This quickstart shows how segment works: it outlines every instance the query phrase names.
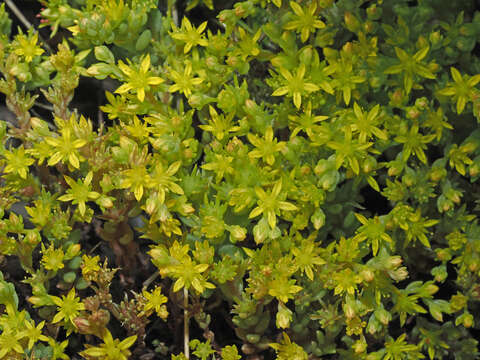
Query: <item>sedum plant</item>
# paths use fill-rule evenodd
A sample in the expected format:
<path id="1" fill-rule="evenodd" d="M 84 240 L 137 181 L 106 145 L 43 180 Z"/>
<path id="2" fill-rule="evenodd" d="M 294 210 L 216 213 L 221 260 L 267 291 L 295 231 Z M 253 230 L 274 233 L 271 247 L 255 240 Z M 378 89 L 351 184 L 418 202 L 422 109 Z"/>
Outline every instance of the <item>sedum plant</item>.
<path id="1" fill-rule="evenodd" d="M 2 96 L 0 136 L 0 359 L 365 359 L 478 359 L 480 299 L 480 227 L 478 223 L 480 160 L 480 64 L 476 42 L 480 34 L 480 15 L 474 1 L 332 0 L 161 1 L 145 0 L 41 0 L 40 26 L 27 29 L 11 25 L 20 11 L 11 0 L 0 5 L 0 92 Z M 79 105 L 81 92 L 96 95 L 101 103 L 90 116 Z"/>

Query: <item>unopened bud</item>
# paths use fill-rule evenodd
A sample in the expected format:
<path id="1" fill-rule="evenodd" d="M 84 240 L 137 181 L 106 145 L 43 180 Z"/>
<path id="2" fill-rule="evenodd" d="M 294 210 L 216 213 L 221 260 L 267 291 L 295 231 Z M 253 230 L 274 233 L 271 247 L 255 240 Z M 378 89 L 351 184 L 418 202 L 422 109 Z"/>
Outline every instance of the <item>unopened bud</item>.
<path id="1" fill-rule="evenodd" d="M 406 268 L 407 267 L 401 267 L 393 271 L 388 271 L 389 276 L 394 280 L 396 281 L 400 281 L 405 280 L 408 276 L 408 272 Z"/>
<path id="2" fill-rule="evenodd" d="M 439 261 L 449 261 L 452 257 L 452 256 L 449 249 L 447 248 L 443 249 L 437 249 L 436 252 L 437 257 Z"/>
<path id="3" fill-rule="evenodd" d="M 238 57 L 234 56 L 229 56 L 226 61 L 227 64 L 233 67 L 237 67 L 235 66 L 239 65 L 239 61 Z"/>
<path id="4" fill-rule="evenodd" d="M 107 310 L 101 309 L 98 310 L 91 315 L 90 320 L 93 324 L 94 322 L 95 327 L 99 327 L 101 328 L 106 326 L 106 325 L 110 320 L 110 314 Z"/>
<path id="5" fill-rule="evenodd" d="M 398 106 L 401 105 L 404 99 L 404 97 L 403 93 L 401 89 L 397 89 L 397 90 L 392 93 L 394 94 L 391 94 L 391 99 L 392 103 L 394 106 Z"/>
<path id="6" fill-rule="evenodd" d="M 289 327 L 292 320 L 292 311 L 286 307 L 286 306 L 281 303 L 279 303 L 278 307 L 278 311 L 276 315 L 276 327 L 284 329 Z"/>
<path id="7" fill-rule="evenodd" d="M 347 319 L 353 319 L 355 317 L 356 313 L 354 308 L 351 304 L 347 303 L 345 304 L 344 305 L 344 312 Z"/>
<path id="8" fill-rule="evenodd" d="M 256 106 L 256 104 L 253 100 L 249 99 L 248 98 L 245 102 L 245 105 L 246 109 L 250 110 L 254 110 Z"/>
<path id="9" fill-rule="evenodd" d="M 37 245 L 40 241 L 40 237 L 38 232 L 36 231 L 30 230 L 26 230 L 26 234 L 24 239 L 23 241 L 28 244 L 32 246 L 33 246 Z"/>
<path id="10" fill-rule="evenodd" d="M 364 353 L 365 352 L 367 348 L 367 344 L 366 342 L 361 340 L 358 340 L 354 343 L 353 348 L 356 354 Z"/>
<path id="11" fill-rule="evenodd" d="M 359 21 L 357 19 L 352 13 L 347 11 L 344 15 L 344 21 L 347 29 L 351 31 L 352 32 L 356 32 L 358 29 L 360 25 Z"/>
<path id="12" fill-rule="evenodd" d="M 388 325 L 388 324 L 392 318 L 391 314 L 386 310 L 382 307 L 375 311 L 375 316 L 378 320 L 378 321 L 384 325 Z"/>
<path id="13" fill-rule="evenodd" d="M 95 311 L 99 308 L 100 304 L 99 299 L 96 297 L 90 296 L 85 299 L 84 302 L 85 309 L 88 311 L 94 312 Z"/>
<path id="14" fill-rule="evenodd" d="M 469 175 L 472 177 L 476 177 L 480 172 L 480 168 L 479 164 L 475 163 L 469 167 Z"/>
<path id="15" fill-rule="evenodd" d="M 435 32 L 430 33 L 429 38 L 430 42 L 435 46 L 436 45 L 442 40 L 442 36 L 439 31 L 435 31 Z"/>
<path id="16" fill-rule="evenodd" d="M 437 168 L 432 168 L 429 175 L 431 181 L 437 182 L 446 176 L 447 172 L 445 168 L 441 168 L 435 167 Z"/>
<path id="17" fill-rule="evenodd" d="M 461 151 L 464 153 L 468 154 L 474 151 L 475 151 L 478 146 L 479 145 L 474 142 L 470 141 L 464 144 L 460 147 L 460 151 Z"/>
<path id="18" fill-rule="evenodd" d="M 417 119 L 420 115 L 420 114 L 419 110 L 415 107 L 410 107 L 408 111 L 407 112 L 407 116 L 411 119 Z"/>
<path id="19" fill-rule="evenodd" d="M 423 49 L 428 46 L 429 46 L 427 39 L 422 35 L 420 35 L 416 43 L 417 48 L 419 49 Z"/>
<path id="20" fill-rule="evenodd" d="M 401 265 L 403 261 L 401 257 L 399 256 L 390 256 L 388 260 L 387 261 L 387 267 L 390 268 L 396 268 Z"/>
<path id="21" fill-rule="evenodd" d="M 472 327 L 474 323 L 474 319 L 472 315 L 473 314 L 466 314 L 463 319 L 463 323 L 464 327 L 468 328 Z"/>
<path id="22" fill-rule="evenodd" d="M 311 172 L 311 168 L 307 165 L 303 165 L 305 166 L 302 166 L 300 170 L 302 175 L 304 176 L 309 174 Z"/>
<path id="23" fill-rule="evenodd" d="M 111 199 L 108 197 L 104 195 L 101 195 L 96 201 L 96 203 L 105 208 L 111 208 L 113 207 L 113 203 Z"/>
<path id="24" fill-rule="evenodd" d="M 353 54 L 353 46 L 352 42 L 347 42 L 342 48 L 342 49 L 345 53 L 350 55 Z"/>
<path id="25" fill-rule="evenodd" d="M 152 215 L 155 211 L 157 208 L 157 202 L 155 198 L 149 197 L 146 201 L 145 207 L 145 211 L 150 215 Z"/>
<path id="26" fill-rule="evenodd" d="M 233 225 L 230 230 L 230 235 L 231 233 L 232 240 L 237 241 L 241 241 L 245 239 L 247 231 L 246 230 L 246 229 L 238 225 Z"/>
<path id="27" fill-rule="evenodd" d="M 375 26 L 375 25 L 372 21 L 368 20 L 363 24 L 363 29 L 365 32 L 366 33 L 370 33 L 374 30 Z"/>
<path id="28" fill-rule="evenodd" d="M 369 269 L 365 269 L 360 272 L 361 277 L 366 281 L 369 282 L 373 281 L 375 277 L 375 273 L 371 270 Z"/>
<path id="29" fill-rule="evenodd" d="M 427 284 L 429 285 L 425 286 L 424 290 L 428 295 L 432 295 L 436 293 L 439 289 L 438 286 L 437 286 L 433 284 Z"/>
<path id="30" fill-rule="evenodd" d="M 81 245 L 79 244 L 72 244 L 68 249 L 65 255 L 66 258 L 71 258 L 75 256 L 79 253 L 81 249 Z"/>
<path id="31" fill-rule="evenodd" d="M 86 334 L 90 334 L 91 332 L 91 326 L 90 322 L 86 319 L 84 318 L 78 317 L 73 320 L 73 322 L 74 324 L 79 331 L 81 333 Z"/>
<path id="32" fill-rule="evenodd" d="M 374 4 L 369 7 L 368 7 L 366 11 L 368 19 L 377 20 L 380 18 L 382 11 L 382 9 L 377 7 L 376 4 Z"/>
<path id="33" fill-rule="evenodd" d="M 209 69 L 210 67 L 210 69 L 215 67 L 219 64 L 218 63 L 216 58 L 212 56 L 208 56 L 205 61 L 206 64 Z"/>

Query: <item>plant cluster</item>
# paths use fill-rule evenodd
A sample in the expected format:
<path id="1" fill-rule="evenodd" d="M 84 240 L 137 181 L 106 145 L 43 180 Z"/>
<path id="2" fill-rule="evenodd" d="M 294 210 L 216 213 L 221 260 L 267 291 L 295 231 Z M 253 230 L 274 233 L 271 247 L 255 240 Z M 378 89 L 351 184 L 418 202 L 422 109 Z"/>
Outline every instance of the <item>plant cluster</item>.
<path id="1" fill-rule="evenodd" d="M 41 0 L 40 29 L 15 29 L 4 2 L 0 7 L 0 90 L 5 103 L 0 129 L 0 359 L 246 359 L 273 358 L 289 360 L 312 359 L 475 359 L 479 357 L 480 269 L 479 179 L 480 175 L 480 62 L 476 42 L 480 35 L 480 14 L 471 0 L 256 0 L 234 1 L 196 0 Z M 97 114 L 89 117 L 74 105 L 83 81 L 105 93 Z"/>

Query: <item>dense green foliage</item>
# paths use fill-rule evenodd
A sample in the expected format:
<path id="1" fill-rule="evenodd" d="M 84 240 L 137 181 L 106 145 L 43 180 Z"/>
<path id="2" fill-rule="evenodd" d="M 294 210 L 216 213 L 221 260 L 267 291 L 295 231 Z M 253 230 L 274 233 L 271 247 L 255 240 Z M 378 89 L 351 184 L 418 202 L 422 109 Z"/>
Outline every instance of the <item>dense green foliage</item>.
<path id="1" fill-rule="evenodd" d="M 217 1 L 213 0 L 41 0 L 42 35 L 48 28 L 51 41 L 43 42 L 37 30 L 14 29 L 5 4 L 0 5 L 0 89 L 11 116 L 0 121 L 0 359 L 220 359 L 224 360 L 270 358 L 290 360 L 311 359 L 477 359 L 480 309 L 480 227 L 478 223 L 480 160 L 480 63 L 475 41 L 480 38 L 480 12 L 474 12 L 474 0 L 282 0 Z M 85 78 L 106 95 L 95 119 L 89 119 L 72 104 Z"/>

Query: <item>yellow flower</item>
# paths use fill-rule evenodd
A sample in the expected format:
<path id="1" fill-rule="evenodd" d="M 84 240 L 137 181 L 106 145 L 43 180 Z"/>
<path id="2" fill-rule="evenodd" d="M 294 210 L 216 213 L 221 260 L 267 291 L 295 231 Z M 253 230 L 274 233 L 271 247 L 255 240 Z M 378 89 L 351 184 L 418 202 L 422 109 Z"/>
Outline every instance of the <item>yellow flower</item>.
<path id="1" fill-rule="evenodd" d="M 139 101 L 143 102 L 145 97 L 145 91 L 150 90 L 150 85 L 158 85 L 165 81 L 161 77 L 150 76 L 151 74 L 149 70 L 150 68 L 150 57 L 148 53 L 143 59 L 138 70 L 136 70 L 134 65 L 129 60 L 129 66 L 121 61 L 119 61 L 118 67 L 128 78 L 127 82 L 120 86 L 115 92 L 116 93 L 123 94 L 128 92 L 133 89 L 137 94 Z"/>
<path id="2" fill-rule="evenodd" d="M 45 138 L 46 143 L 54 147 L 56 151 L 50 158 L 48 162 L 48 166 L 53 166 L 62 160 L 64 161 L 68 160 L 68 161 L 73 168 L 78 169 L 80 166 L 80 160 L 85 160 L 79 154 L 77 149 L 83 147 L 86 143 L 85 139 L 80 139 L 72 140 L 72 130 L 70 127 L 66 127 L 61 130 L 62 136 L 58 138 L 50 137 Z"/>
<path id="3" fill-rule="evenodd" d="M 168 312 L 164 304 L 169 300 L 161 292 L 161 288 L 157 286 L 152 292 L 147 292 L 149 291 L 144 290 L 142 294 L 147 299 L 147 303 L 145 305 L 143 311 L 148 314 L 152 310 L 156 312 L 159 317 L 165 320 L 168 316 Z"/>
<path id="4" fill-rule="evenodd" d="M 290 5 L 295 14 L 295 20 L 291 21 L 284 26 L 284 29 L 289 30 L 295 30 L 301 32 L 301 41 L 304 42 L 309 38 L 310 32 L 314 32 L 316 29 L 320 29 L 325 28 L 326 24 L 322 21 L 317 19 L 317 16 L 315 15 L 317 7 L 317 2 L 313 1 L 308 8 L 306 12 L 298 3 L 291 1 Z"/>
<path id="5" fill-rule="evenodd" d="M 271 192 L 268 195 L 262 188 L 258 187 L 255 188 L 255 192 L 258 198 L 257 205 L 249 214 L 249 218 L 253 218 L 262 214 L 267 218 L 268 223 L 273 230 L 276 225 L 276 215 L 279 214 L 280 210 L 288 211 L 292 211 L 297 210 L 297 207 L 291 203 L 284 201 L 280 200 L 281 196 L 279 196 L 281 191 L 282 185 L 282 181 L 280 180 L 275 183 L 275 184 Z"/>
<path id="6" fill-rule="evenodd" d="M 82 263 L 81 268 L 82 272 L 82 276 L 88 280 L 91 276 L 100 270 L 100 267 L 98 263 L 100 259 L 98 255 L 93 257 L 87 255 L 83 255 L 82 258 Z"/>
<path id="7" fill-rule="evenodd" d="M 302 94 L 318 91 L 319 87 L 313 83 L 305 82 L 304 79 L 306 68 L 305 64 L 301 64 L 297 70 L 294 76 L 290 71 L 280 67 L 279 73 L 287 80 L 287 85 L 280 87 L 273 92 L 271 96 L 278 96 L 287 95 L 293 97 L 293 102 L 297 109 L 299 109 L 301 105 L 301 98 Z"/>
<path id="8" fill-rule="evenodd" d="M 107 360 L 127 360 L 132 353 L 128 350 L 135 342 L 138 336 L 132 336 L 127 338 L 120 342 L 118 339 L 113 339 L 111 334 L 107 329 L 103 338 L 104 343 L 99 346 L 93 347 L 89 347 L 79 354 L 82 356 L 87 356 Z"/>
<path id="9" fill-rule="evenodd" d="M 33 33 L 35 34 L 30 33 L 28 37 L 22 33 L 17 35 L 15 39 L 18 46 L 14 49 L 14 53 L 24 57 L 26 62 L 29 63 L 32 61 L 35 56 L 41 55 L 44 51 L 43 49 L 37 46 L 38 37 L 38 33 Z"/>
<path id="10" fill-rule="evenodd" d="M 192 88 L 197 85 L 201 84 L 204 79 L 197 77 L 196 78 L 191 76 L 192 72 L 192 66 L 190 62 L 187 62 L 183 74 L 181 74 L 175 70 L 171 70 L 170 73 L 172 80 L 176 83 L 169 87 L 169 92 L 173 93 L 174 92 L 178 91 L 186 96 L 190 96 L 192 92 Z"/>
<path id="11" fill-rule="evenodd" d="M 67 295 L 60 298 L 56 296 L 49 296 L 58 308 L 58 313 L 53 317 L 52 323 L 56 323 L 62 321 L 63 319 L 65 323 L 69 323 L 73 324 L 73 320 L 79 315 L 79 311 L 85 310 L 85 305 L 81 302 L 79 297 L 76 297 L 75 290 L 76 289 L 72 288 Z"/>
<path id="12" fill-rule="evenodd" d="M 42 341 L 46 342 L 48 341 L 48 337 L 42 334 L 42 329 L 45 325 L 45 321 L 40 322 L 37 326 L 35 326 L 35 322 L 32 320 L 28 320 L 24 322 L 26 329 L 27 330 L 22 331 L 22 332 L 27 339 L 28 337 L 28 349 L 31 349 L 37 341 Z"/>
<path id="13" fill-rule="evenodd" d="M 206 21 L 201 24 L 197 29 L 194 28 L 188 19 L 188 18 L 184 17 L 182 21 L 182 30 L 176 32 L 171 34 L 172 38 L 185 42 L 184 51 L 185 54 L 189 52 L 191 48 L 198 45 L 206 47 L 208 45 L 208 41 L 204 38 L 202 33 L 205 29 L 207 25 Z"/>
<path id="14" fill-rule="evenodd" d="M 461 114 L 463 111 L 467 103 L 472 100 L 472 95 L 474 95 L 476 90 L 475 86 L 480 82 L 480 74 L 475 75 L 473 76 L 463 75 L 455 68 L 451 66 L 451 74 L 454 81 L 447 84 L 449 85 L 437 93 L 444 96 L 453 96 L 456 101 L 456 106 L 457 114 Z"/>
<path id="15" fill-rule="evenodd" d="M 42 242 L 42 259 L 41 261 L 46 270 L 58 271 L 64 267 L 63 261 L 64 259 L 64 253 L 62 249 L 55 249 L 53 244 L 46 250 Z"/>
<path id="16" fill-rule="evenodd" d="M 76 182 L 68 176 L 64 175 L 65 180 L 71 188 L 67 190 L 67 193 L 59 197 L 58 200 L 65 201 L 72 201 L 73 204 L 78 204 L 79 211 L 82 216 L 86 213 L 86 203 L 90 200 L 94 200 L 100 197 L 99 193 L 94 191 L 90 191 L 90 184 L 92 180 L 93 176 L 93 172 L 91 170 L 86 176 L 83 183 L 79 180 Z"/>

